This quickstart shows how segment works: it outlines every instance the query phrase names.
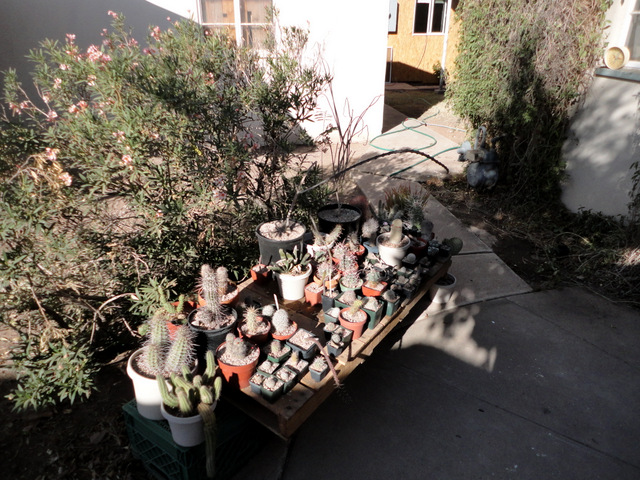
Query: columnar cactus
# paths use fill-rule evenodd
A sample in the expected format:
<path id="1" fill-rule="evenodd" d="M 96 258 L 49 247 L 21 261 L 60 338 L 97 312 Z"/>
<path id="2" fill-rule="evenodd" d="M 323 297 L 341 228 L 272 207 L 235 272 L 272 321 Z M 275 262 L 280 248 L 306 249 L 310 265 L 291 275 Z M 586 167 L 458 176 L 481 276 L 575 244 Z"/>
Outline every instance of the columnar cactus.
<path id="1" fill-rule="evenodd" d="M 259 333 L 261 324 L 262 324 L 260 316 L 258 314 L 258 309 L 252 306 L 246 308 L 244 315 L 246 327 L 246 329 L 249 334 L 255 334 Z"/>
<path id="2" fill-rule="evenodd" d="M 362 227 L 362 237 L 370 239 L 370 238 L 374 237 L 379 227 L 379 222 L 374 218 L 372 217 L 365 221 Z"/>
<path id="3" fill-rule="evenodd" d="M 403 238 L 403 233 L 402 229 L 403 225 L 402 220 L 397 218 L 392 221 L 391 232 L 389 238 L 389 243 L 394 245 L 401 246 Z"/>
<path id="4" fill-rule="evenodd" d="M 361 309 L 363 306 L 363 301 L 364 300 L 358 299 L 353 302 L 349 308 L 348 306 L 348 319 L 355 319 L 355 317 Z"/>

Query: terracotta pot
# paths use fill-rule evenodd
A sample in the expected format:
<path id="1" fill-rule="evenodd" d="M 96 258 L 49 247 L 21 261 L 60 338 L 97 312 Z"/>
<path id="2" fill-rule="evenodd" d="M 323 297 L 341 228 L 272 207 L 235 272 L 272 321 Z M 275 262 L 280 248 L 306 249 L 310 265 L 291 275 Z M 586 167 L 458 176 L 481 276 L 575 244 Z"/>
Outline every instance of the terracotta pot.
<path id="1" fill-rule="evenodd" d="M 257 264 L 250 269 L 250 274 L 252 279 L 256 284 L 261 285 L 268 283 L 271 277 L 271 272 L 266 265 L 262 264 Z"/>
<path id="2" fill-rule="evenodd" d="M 252 343 L 258 345 L 262 345 L 266 344 L 269 339 L 271 335 L 271 325 L 269 321 L 264 317 L 262 317 L 262 321 L 268 325 L 268 328 L 265 333 L 255 334 L 250 334 L 244 331 L 243 328 L 244 324 L 241 324 L 238 329 L 239 336 L 246 338 Z"/>
<path id="3" fill-rule="evenodd" d="M 306 285 L 305 288 L 305 301 L 311 305 L 314 306 L 322 302 L 322 294 L 323 290 L 322 286 L 314 282 Z"/>
<path id="4" fill-rule="evenodd" d="M 367 287 L 367 283 L 365 282 L 362 287 L 362 293 L 364 296 L 371 297 L 377 297 L 382 295 L 386 289 L 388 283 L 384 282 L 380 282 L 380 285 L 384 286 L 379 290 L 368 286 Z"/>
<path id="5" fill-rule="evenodd" d="M 343 317 L 344 312 L 348 311 L 348 308 L 345 308 L 340 311 L 339 320 L 340 324 L 345 328 L 352 331 L 353 335 L 352 339 L 355 340 L 361 336 L 368 318 L 367 314 L 362 309 L 360 316 L 362 317 L 362 321 L 356 322 L 352 322 L 348 320 Z"/>
<path id="6" fill-rule="evenodd" d="M 221 305 L 228 305 L 234 307 L 238 302 L 239 294 L 239 290 L 236 284 L 230 281 L 230 285 L 234 288 L 224 296 L 227 298 L 222 299 L 220 302 Z M 199 292 L 198 295 L 198 306 L 205 306 L 206 302 Z"/>
<path id="7" fill-rule="evenodd" d="M 259 355 L 257 355 L 255 360 L 249 364 L 237 366 L 224 363 L 220 358 L 224 350 L 226 342 L 221 344 L 216 351 L 216 358 L 223 377 L 228 384 L 234 387 L 242 389 L 249 386 L 249 380 L 255 372 L 256 370 L 259 359 Z M 252 351 L 257 350 L 258 346 L 253 346 Z"/>
<path id="8" fill-rule="evenodd" d="M 275 332 L 272 327 L 271 336 L 275 339 L 283 341 L 287 340 L 296 332 L 298 327 L 297 326 L 296 322 L 291 322 L 295 327 L 290 334 L 286 335 L 280 335 Z"/>

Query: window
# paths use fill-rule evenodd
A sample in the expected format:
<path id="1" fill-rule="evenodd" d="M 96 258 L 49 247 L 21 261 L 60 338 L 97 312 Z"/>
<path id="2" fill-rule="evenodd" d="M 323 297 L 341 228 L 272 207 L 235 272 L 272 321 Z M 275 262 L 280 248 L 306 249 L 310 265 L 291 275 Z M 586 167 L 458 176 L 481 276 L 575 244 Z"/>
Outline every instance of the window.
<path id="1" fill-rule="evenodd" d="M 439 34 L 444 33 L 445 28 L 446 10 L 446 0 L 416 0 L 415 14 L 414 19 L 414 34 Z"/>
<path id="2" fill-rule="evenodd" d="M 640 68 L 640 0 L 636 0 L 635 5 L 630 13 L 630 21 L 626 41 L 626 45 L 630 52 L 630 60 L 627 66 L 638 68 Z"/>
<path id="3" fill-rule="evenodd" d="M 267 10 L 272 7 L 272 0 L 201 0 L 202 24 L 212 29 L 228 31 L 231 36 L 235 37 L 237 44 L 253 46 L 265 39 L 266 29 L 269 25 L 267 21 Z"/>

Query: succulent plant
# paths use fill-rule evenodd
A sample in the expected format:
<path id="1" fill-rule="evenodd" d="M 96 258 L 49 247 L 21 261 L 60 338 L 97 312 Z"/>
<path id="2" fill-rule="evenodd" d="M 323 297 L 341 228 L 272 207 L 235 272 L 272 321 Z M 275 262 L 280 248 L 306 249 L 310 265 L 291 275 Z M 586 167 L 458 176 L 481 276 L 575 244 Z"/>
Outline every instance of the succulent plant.
<path id="1" fill-rule="evenodd" d="M 245 325 L 245 329 L 247 333 L 251 335 L 255 335 L 260 333 L 264 330 L 266 325 L 267 325 L 259 314 L 257 308 L 253 306 L 248 306 L 245 310 L 244 315 Z"/>
<path id="2" fill-rule="evenodd" d="M 379 271 L 374 269 L 369 269 L 366 274 L 366 278 L 367 284 L 368 284 L 373 287 L 377 286 L 380 282 L 381 280 L 381 276 Z"/>
<path id="3" fill-rule="evenodd" d="M 345 292 L 341 295 L 340 300 L 344 303 L 348 305 L 352 305 L 356 299 L 357 297 L 355 291 L 351 290 Z"/>
<path id="4" fill-rule="evenodd" d="M 272 317 L 273 315 L 276 311 L 276 306 L 272 304 L 268 304 L 270 305 L 263 306 L 261 312 L 263 316 L 265 316 Z"/>
<path id="5" fill-rule="evenodd" d="M 311 364 L 309 368 L 317 371 L 321 371 L 325 368 L 327 367 L 327 363 L 326 359 L 322 356 L 318 356 L 316 357 L 315 357 Z"/>
<path id="6" fill-rule="evenodd" d="M 308 253 L 302 253 L 299 249 L 297 244 L 292 251 L 294 252 L 286 252 L 282 249 L 279 250 L 280 260 L 275 265 L 271 265 L 269 268 L 276 273 L 294 275 L 301 275 L 306 273 L 311 258 Z"/>
<path id="7" fill-rule="evenodd" d="M 386 301 L 390 302 L 394 302 L 396 301 L 398 297 L 395 291 L 391 289 L 389 289 L 383 293 L 382 298 Z"/>
<path id="8" fill-rule="evenodd" d="M 450 249 L 450 253 L 451 255 L 455 255 L 459 254 L 463 247 L 463 242 L 460 238 L 456 237 L 450 237 L 452 238 L 447 238 L 442 241 L 442 244 L 447 245 Z"/>
<path id="9" fill-rule="evenodd" d="M 232 333 L 228 333 L 225 339 L 224 362 L 233 365 L 242 365 L 246 363 L 246 360 L 249 356 L 252 350 L 251 345 L 241 337 L 237 337 Z"/>

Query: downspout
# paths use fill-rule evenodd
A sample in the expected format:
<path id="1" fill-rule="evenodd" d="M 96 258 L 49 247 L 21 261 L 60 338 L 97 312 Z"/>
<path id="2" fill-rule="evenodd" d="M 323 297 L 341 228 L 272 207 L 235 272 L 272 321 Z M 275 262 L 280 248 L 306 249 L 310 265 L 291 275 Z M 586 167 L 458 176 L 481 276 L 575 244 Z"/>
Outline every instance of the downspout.
<path id="1" fill-rule="evenodd" d="M 241 11 L 240 4 L 239 0 L 234 0 L 234 19 L 236 34 L 236 43 L 239 47 L 243 45 L 243 39 Z"/>
<path id="2" fill-rule="evenodd" d="M 444 87 L 446 71 L 445 65 L 448 40 L 450 26 L 451 12 L 452 8 L 451 2 L 446 2 L 449 4 L 447 10 L 446 18 L 445 23 L 446 26 L 444 34 L 443 47 L 441 62 L 441 72 L 439 82 L 439 92 L 444 92 Z"/>

